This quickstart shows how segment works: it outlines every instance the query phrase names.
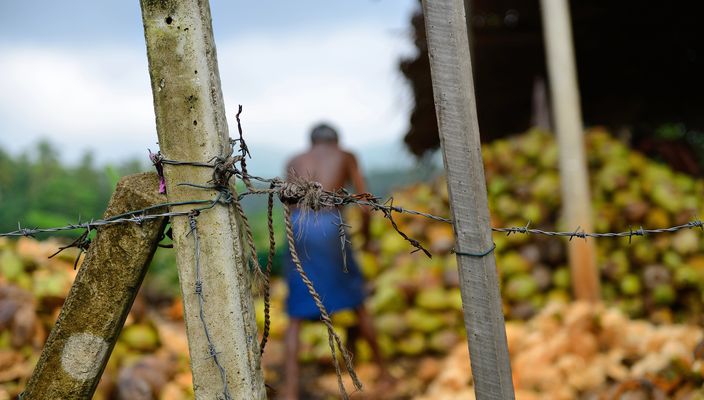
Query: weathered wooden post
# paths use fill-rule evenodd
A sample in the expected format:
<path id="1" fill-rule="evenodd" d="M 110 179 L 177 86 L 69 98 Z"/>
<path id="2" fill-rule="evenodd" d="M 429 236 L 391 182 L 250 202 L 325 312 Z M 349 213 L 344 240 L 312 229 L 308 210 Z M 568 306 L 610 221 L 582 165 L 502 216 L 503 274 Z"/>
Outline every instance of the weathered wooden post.
<path id="1" fill-rule="evenodd" d="M 554 122 L 558 141 L 564 223 L 571 229 L 577 227 L 588 232 L 592 231 L 591 201 L 584 149 L 583 127 L 574 55 L 568 0 L 541 0 L 542 18 Z M 595 246 L 593 241 L 574 239 L 568 245 L 568 255 L 570 263 L 574 294 L 577 299 L 595 301 L 600 298 L 599 279 L 595 256 Z"/>
<path id="2" fill-rule="evenodd" d="M 434 96 L 444 160 L 447 171 L 447 180 L 456 239 L 456 250 L 459 270 L 465 323 L 477 398 L 481 400 L 490 399 L 505 400 L 514 398 L 511 373 L 493 245 L 477 120 L 465 10 L 463 0 L 423 0 L 423 9 L 426 26 Z"/>
<path id="3" fill-rule="evenodd" d="M 226 398 L 228 391 L 232 398 L 252 400 L 266 398 L 258 346 L 253 302 L 234 209 L 224 205 L 218 205 L 199 216 L 197 233 L 200 247 L 200 263 L 203 303 L 201 312 L 196 286 L 194 235 L 189 235 L 189 221 L 186 217 L 174 218 L 172 222 L 173 236 L 183 300 L 196 399 Z M 228 156 L 230 147 L 213 37 L 208 0 L 141 0 L 141 4 L 160 149 L 166 159 L 208 163 L 214 156 Z M 207 185 L 214 171 L 210 168 L 176 165 L 164 165 L 167 195 L 170 202 L 215 198 L 218 192 L 177 185 L 183 183 Z M 224 369 L 224 378 L 215 362 L 214 353 Z M 188 206 L 172 208 L 176 211 L 189 210 Z"/>
<path id="4" fill-rule="evenodd" d="M 99 228 L 62 308 L 56 324 L 47 340 L 36 366 L 26 386 L 22 399 L 91 399 L 147 270 L 166 222 L 164 217 L 140 224 L 124 224 L 105 226 Z M 165 196 L 158 194 L 158 179 L 155 173 L 126 176 L 118 184 L 105 213 L 106 218 L 165 202 Z"/>

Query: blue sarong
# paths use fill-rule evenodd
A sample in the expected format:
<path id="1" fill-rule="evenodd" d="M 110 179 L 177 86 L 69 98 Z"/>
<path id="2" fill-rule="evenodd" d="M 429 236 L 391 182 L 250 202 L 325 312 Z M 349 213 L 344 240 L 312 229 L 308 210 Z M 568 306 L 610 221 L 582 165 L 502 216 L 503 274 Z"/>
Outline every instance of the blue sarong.
<path id="1" fill-rule="evenodd" d="M 328 313 L 360 306 L 365 298 L 364 281 L 348 242 L 345 247 L 348 273 L 344 271 L 343 257 L 339 232 L 340 216 L 337 209 L 308 212 L 303 219 L 299 210 L 293 210 L 292 219 L 296 248 L 303 268 L 321 298 Z M 285 273 L 289 290 L 287 301 L 287 312 L 292 318 L 307 319 L 320 319 L 320 312 L 293 263 L 288 250 L 285 262 Z"/>

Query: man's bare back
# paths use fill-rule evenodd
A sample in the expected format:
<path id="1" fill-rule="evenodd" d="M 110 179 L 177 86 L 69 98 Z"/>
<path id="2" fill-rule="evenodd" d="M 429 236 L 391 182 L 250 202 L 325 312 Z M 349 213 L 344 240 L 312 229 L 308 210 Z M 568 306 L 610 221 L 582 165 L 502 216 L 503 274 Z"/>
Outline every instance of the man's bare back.
<path id="1" fill-rule="evenodd" d="M 300 177 L 321 183 L 325 190 L 334 191 L 344 187 L 348 183 L 352 183 L 356 192 L 366 192 L 366 187 L 354 155 L 341 149 L 337 143 L 325 142 L 321 143 L 314 143 L 309 150 L 294 157 L 287 166 L 287 180 L 296 177 Z"/>

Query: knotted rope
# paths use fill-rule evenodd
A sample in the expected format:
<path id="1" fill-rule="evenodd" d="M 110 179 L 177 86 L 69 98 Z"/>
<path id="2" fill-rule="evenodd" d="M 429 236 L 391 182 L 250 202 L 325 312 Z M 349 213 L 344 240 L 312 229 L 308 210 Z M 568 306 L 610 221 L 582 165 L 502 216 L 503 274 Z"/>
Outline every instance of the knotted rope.
<path id="1" fill-rule="evenodd" d="M 295 205 L 304 210 L 310 210 L 317 211 L 324 207 L 332 206 L 332 204 L 326 204 L 322 183 L 311 181 L 306 181 L 302 179 L 296 179 L 292 181 L 281 182 L 278 189 L 281 202 L 287 205 Z"/>

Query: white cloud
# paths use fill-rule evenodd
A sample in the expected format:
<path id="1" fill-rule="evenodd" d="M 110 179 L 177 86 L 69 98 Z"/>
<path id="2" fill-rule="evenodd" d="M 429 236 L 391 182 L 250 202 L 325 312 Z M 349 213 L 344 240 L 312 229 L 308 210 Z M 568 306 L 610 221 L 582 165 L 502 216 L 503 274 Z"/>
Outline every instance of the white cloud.
<path id="1" fill-rule="evenodd" d="M 407 52 L 405 42 L 399 37 L 394 37 L 380 27 L 368 26 L 342 29 L 322 35 L 314 30 L 285 38 L 277 37 L 250 37 L 225 43 L 218 47 L 226 104 L 231 107 L 238 103 L 245 104 L 248 132 L 256 134 L 250 140 L 303 148 L 307 142 L 308 130 L 312 124 L 321 120 L 331 121 L 341 129 L 344 142 L 355 147 L 378 141 L 387 142 L 399 138 L 405 125 L 406 106 L 400 100 L 404 91 L 396 66 L 399 56 Z"/>
<path id="2" fill-rule="evenodd" d="M 329 120 L 341 128 L 344 143 L 356 148 L 378 141 L 399 140 L 406 123 L 405 89 L 395 69 L 399 56 L 408 52 L 406 40 L 392 35 L 379 26 L 346 26 L 333 31 L 319 32 L 313 29 L 274 36 L 249 36 L 227 39 L 218 43 L 219 64 L 230 125 L 234 123 L 234 111 L 237 103 L 245 106 L 243 119 L 248 140 L 253 145 L 275 145 L 291 150 L 305 147 L 310 126 L 321 119 Z M 113 161 L 131 155 L 143 155 L 148 147 L 154 148 L 156 140 L 152 102 L 144 48 L 112 48 L 22 47 L 0 43 L 0 86 L 4 92 L 0 99 L 0 145 L 15 151 L 26 148 L 40 137 L 47 137 L 59 146 L 67 159 L 74 160 L 84 148 L 91 148 L 99 159 Z"/>
<path id="3" fill-rule="evenodd" d="M 61 48 L 19 47 L 4 46 L 0 51 L 4 55 L 0 60 L 0 85 L 3 89 L 3 94 L 0 98 L 0 127 L 2 144 L 13 150 L 23 149 L 41 137 L 47 137 L 67 153 L 68 158 L 74 158 L 85 148 L 93 148 L 98 157 L 111 160 L 144 151 L 145 144 L 155 142 L 153 109 L 151 100 L 146 62 L 137 52 L 122 48 L 77 50 Z M 142 144 L 142 149 L 135 151 L 129 147 Z"/>

